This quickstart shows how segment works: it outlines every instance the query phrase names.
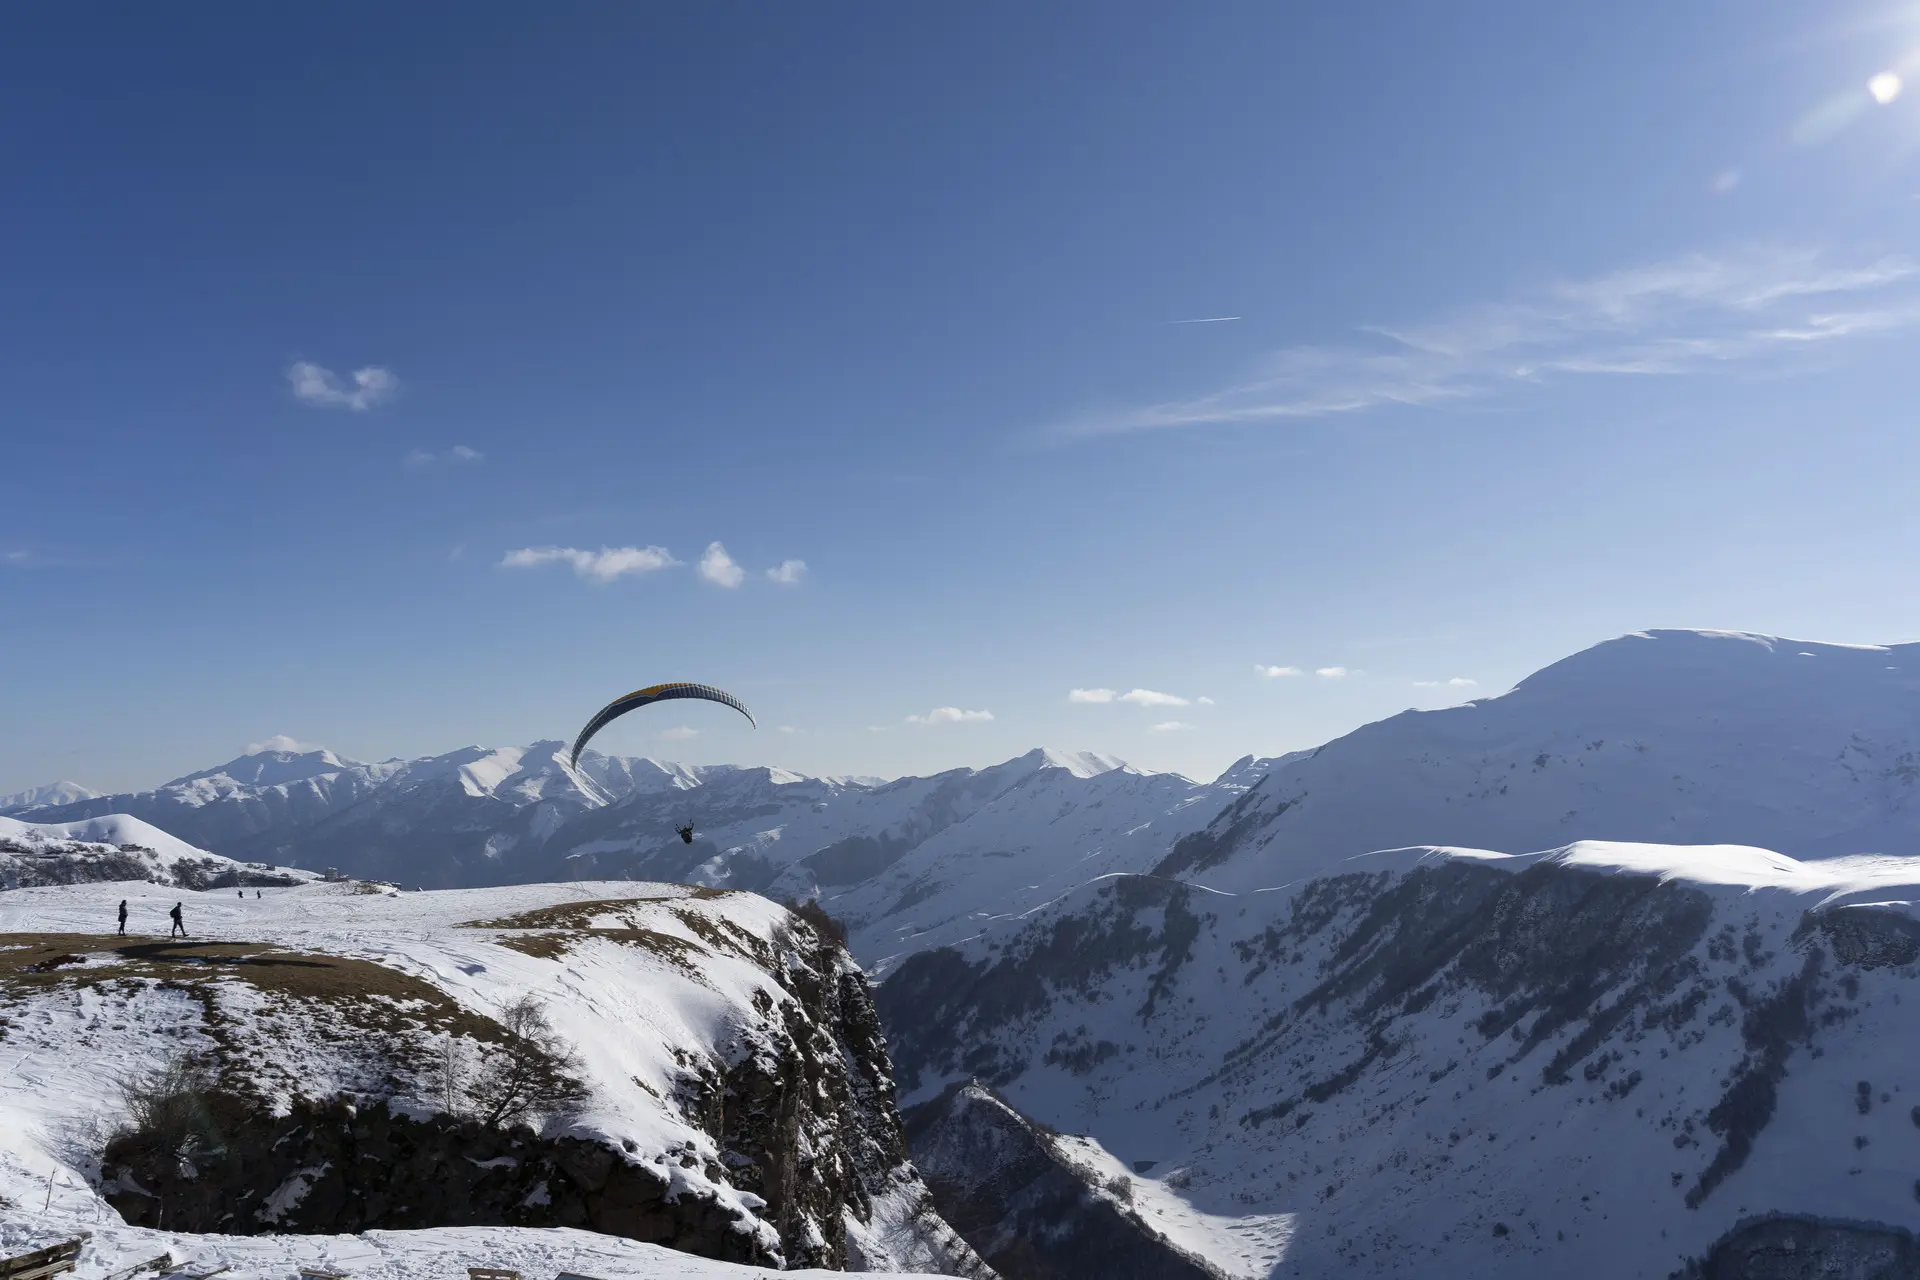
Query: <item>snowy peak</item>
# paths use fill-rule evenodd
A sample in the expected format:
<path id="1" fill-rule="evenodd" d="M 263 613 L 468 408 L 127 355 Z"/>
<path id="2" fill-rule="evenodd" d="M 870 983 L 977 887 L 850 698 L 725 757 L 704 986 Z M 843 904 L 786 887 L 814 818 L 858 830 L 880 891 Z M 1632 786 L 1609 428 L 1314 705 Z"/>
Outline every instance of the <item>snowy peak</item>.
<path id="1" fill-rule="evenodd" d="M 0 796 L 0 814 L 39 807 L 66 804 L 96 798 L 101 794 L 77 783 L 63 780 L 54 783 Z"/>
<path id="2" fill-rule="evenodd" d="M 1092 751 L 1070 752 L 1047 748 L 1041 748 L 1019 759 L 1023 761 L 1034 760 L 1038 768 L 1063 769 L 1076 778 L 1087 779 L 1115 771 L 1123 771 L 1136 774 L 1142 772 L 1117 757 Z"/>
<path id="3" fill-rule="evenodd" d="M 1555 848 L 1580 840 L 1765 846 L 1802 860 L 1865 853 L 1920 852 L 1920 646 L 1844 646 L 1730 632 L 1654 631 L 1618 637 L 1553 664 L 1499 696 L 1434 711 L 1410 711 L 1359 729 L 1281 767 L 1161 866 L 1221 888 L 1252 889 L 1318 873 L 1342 860 L 1382 848 L 1437 844 L 1506 849 Z"/>
<path id="4" fill-rule="evenodd" d="M 278 786 L 348 769 L 355 766 L 323 747 L 302 751 L 266 749 L 244 755 L 214 768 L 185 776 L 165 784 L 162 789 L 181 788 L 203 782 L 225 787 L 263 787 Z"/>

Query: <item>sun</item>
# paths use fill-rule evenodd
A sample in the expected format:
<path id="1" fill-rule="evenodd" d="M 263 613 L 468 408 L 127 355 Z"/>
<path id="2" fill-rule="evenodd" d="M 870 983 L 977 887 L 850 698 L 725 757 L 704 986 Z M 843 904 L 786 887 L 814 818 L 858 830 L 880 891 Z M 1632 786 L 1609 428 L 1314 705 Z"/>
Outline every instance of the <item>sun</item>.
<path id="1" fill-rule="evenodd" d="M 1890 103 L 1899 96 L 1903 86 L 1900 76 L 1891 71 L 1884 71 L 1873 76 L 1867 83 L 1868 92 L 1878 104 L 1885 105 Z"/>

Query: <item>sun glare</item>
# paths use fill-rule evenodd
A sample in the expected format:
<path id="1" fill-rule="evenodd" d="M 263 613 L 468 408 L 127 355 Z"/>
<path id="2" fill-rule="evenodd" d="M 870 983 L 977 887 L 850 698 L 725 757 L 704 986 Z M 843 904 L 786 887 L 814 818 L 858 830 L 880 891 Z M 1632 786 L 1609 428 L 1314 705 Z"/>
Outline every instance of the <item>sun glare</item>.
<path id="1" fill-rule="evenodd" d="M 1885 71 L 1872 77 L 1867 84 L 1868 91 L 1875 101 L 1882 105 L 1888 104 L 1898 97 L 1902 89 L 1902 83 L 1900 77 L 1892 71 Z"/>

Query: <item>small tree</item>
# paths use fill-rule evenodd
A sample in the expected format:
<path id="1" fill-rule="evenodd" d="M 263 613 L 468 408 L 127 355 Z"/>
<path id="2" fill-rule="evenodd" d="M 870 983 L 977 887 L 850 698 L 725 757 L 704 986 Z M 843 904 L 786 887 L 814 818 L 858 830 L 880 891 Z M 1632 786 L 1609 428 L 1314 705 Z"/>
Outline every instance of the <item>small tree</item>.
<path id="1" fill-rule="evenodd" d="M 552 1114 L 565 1112 L 585 1099 L 588 1092 L 576 1077 L 581 1065 L 569 1046 L 552 1027 L 540 1003 L 529 994 L 503 1009 L 499 1022 L 506 1034 L 502 1043 L 490 1046 L 487 1059 L 467 1091 L 476 1119 L 493 1128 L 510 1124 L 532 1113 Z"/>

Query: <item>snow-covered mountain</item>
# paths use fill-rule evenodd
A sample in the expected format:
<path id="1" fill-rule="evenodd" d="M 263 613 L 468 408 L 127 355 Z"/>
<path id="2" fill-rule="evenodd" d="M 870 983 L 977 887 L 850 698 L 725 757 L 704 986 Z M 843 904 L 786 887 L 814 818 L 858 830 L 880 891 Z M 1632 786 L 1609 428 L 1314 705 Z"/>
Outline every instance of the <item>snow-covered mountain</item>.
<path id="1" fill-rule="evenodd" d="M 1653 631 L 1614 639 L 1553 664 L 1504 695 L 1438 711 L 1410 711 L 1356 730 L 1268 777 L 1161 864 L 1160 871 L 1236 891 L 1264 887 L 1324 871 L 1341 859 L 1379 849 L 1429 843 L 1523 851 L 1583 840 L 1758 844 L 1803 860 L 1866 852 L 1920 853 L 1920 644 L 1879 647 L 1821 644 L 1729 632 Z"/>
<path id="2" fill-rule="evenodd" d="M 1029 909 L 1096 874 L 1145 870 L 1262 775 L 1271 762 L 1246 758 L 1214 784 L 1137 770 L 1107 756 L 1037 750 L 995 766 L 892 781 L 806 776 L 778 769 L 685 765 L 585 754 L 578 774 L 564 764 L 564 743 L 544 741 L 525 748 L 473 749 L 409 761 L 353 762 L 326 751 L 256 753 L 142 793 L 109 796 L 26 811 L 35 823 L 70 822 L 121 812 L 230 857 L 435 887 L 630 877 L 752 889 L 790 900 L 820 896 L 851 925 L 855 953 L 870 963 L 964 936 L 986 919 Z M 674 829 L 690 822 L 699 836 L 688 846 Z"/>
<path id="3" fill-rule="evenodd" d="M 196 889 L 294 885 L 314 878 L 312 873 L 239 862 L 206 852 L 125 814 L 59 824 L 31 824 L 0 816 L 0 889 L 89 882 L 136 881 Z"/>
<path id="4" fill-rule="evenodd" d="M 886 1052 L 865 980 L 846 953 L 807 921 L 756 895 L 627 882 L 401 894 L 366 884 L 309 883 L 242 896 L 109 884 L 15 889 L 0 898 L 0 1205 L 19 1206 L 62 1181 L 97 1198 L 91 1212 L 141 1227 L 238 1235 L 460 1226 L 581 1227 L 734 1262 L 993 1276 L 935 1213 L 906 1153 Z M 182 898 L 189 940 L 161 941 L 166 906 Z M 127 939 L 103 929 L 122 897 L 133 907 Z"/>
<path id="5" fill-rule="evenodd" d="M 910 957 L 879 990 L 905 1100 L 914 1103 L 973 1076 L 1046 1125 L 1089 1136 L 1089 1187 L 1233 1276 L 1668 1276 L 1719 1247 L 1775 1257 L 1781 1238 L 1740 1225 L 1771 1212 L 1824 1219 L 1831 1249 L 1862 1251 L 1838 1220 L 1920 1228 L 1920 871 L 1920 858 L 1853 858 L 1803 862 L 1761 849 L 1582 843 L 1535 856 L 1415 849 L 1357 858 L 1281 887 L 1231 893 L 1161 877 L 1113 876 L 1039 912 L 1019 931 Z M 1086 1207 L 1054 1195 L 1055 1219 L 1034 1221 L 1031 1199 L 1010 1204 L 1035 1238 L 1102 1237 Z M 942 1148 L 992 1147 L 1005 1115 L 981 1105 L 944 1125 Z M 1712 1270 L 1713 1275 L 1871 1274 L 1818 1269 L 1839 1257 L 1805 1244 L 1804 1270 Z M 952 1178 L 939 1149 L 928 1163 Z"/>
<path id="6" fill-rule="evenodd" d="M 96 797 L 98 793 L 78 783 L 65 780 L 0 796 L 0 816 L 19 810 L 68 804 Z"/>

